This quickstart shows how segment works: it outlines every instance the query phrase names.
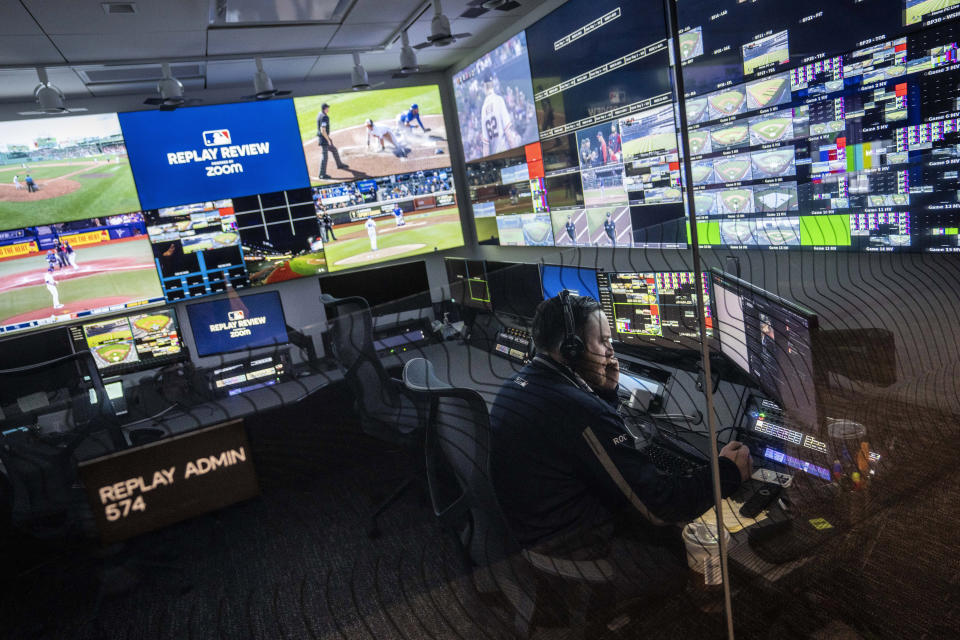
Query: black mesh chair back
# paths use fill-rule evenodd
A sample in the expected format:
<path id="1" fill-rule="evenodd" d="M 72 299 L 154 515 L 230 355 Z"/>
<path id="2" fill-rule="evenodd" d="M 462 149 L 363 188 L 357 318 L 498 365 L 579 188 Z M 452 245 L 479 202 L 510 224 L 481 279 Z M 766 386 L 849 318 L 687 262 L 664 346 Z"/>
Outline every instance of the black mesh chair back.
<path id="1" fill-rule="evenodd" d="M 373 346 L 372 316 L 368 305 L 362 297 L 335 298 L 323 296 L 331 338 L 330 343 L 335 357 L 343 368 L 345 379 L 356 400 L 356 408 L 365 430 L 378 432 L 373 435 L 391 440 L 415 432 L 423 426 L 415 404 L 400 393 L 378 358 Z"/>

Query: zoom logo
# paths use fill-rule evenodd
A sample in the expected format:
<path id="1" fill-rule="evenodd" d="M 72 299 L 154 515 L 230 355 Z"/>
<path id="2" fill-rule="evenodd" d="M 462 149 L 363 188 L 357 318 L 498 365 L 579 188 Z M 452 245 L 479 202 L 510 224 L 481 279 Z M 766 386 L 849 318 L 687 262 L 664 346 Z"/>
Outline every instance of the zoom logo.
<path id="1" fill-rule="evenodd" d="M 229 321 L 233 322 L 245 319 L 245 314 L 243 310 L 234 310 L 228 312 L 228 317 Z"/>
<path id="2" fill-rule="evenodd" d="M 222 129 L 218 130 L 209 130 L 203 132 L 203 138 L 205 146 L 218 146 L 231 144 L 232 140 L 230 132 L 228 129 Z"/>

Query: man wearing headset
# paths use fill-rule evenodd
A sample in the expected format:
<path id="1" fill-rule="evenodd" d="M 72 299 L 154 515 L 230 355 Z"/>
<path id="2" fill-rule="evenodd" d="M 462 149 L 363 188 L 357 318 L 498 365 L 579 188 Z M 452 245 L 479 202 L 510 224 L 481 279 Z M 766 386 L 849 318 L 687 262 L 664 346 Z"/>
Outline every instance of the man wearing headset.
<path id="1" fill-rule="evenodd" d="M 533 320 L 533 338 L 537 352 L 534 359 L 500 389 L 491 411 L 492 440 L 491 471 L 496 493 L 513 532 L 522 547 L 577 559 L 616 556 L 618 590 L 630 591 L 623 596 L 672 593 L 682 588 L 688 568 L 676 525 L 696 518 L 714 504 L 709 466 L 689 476 L 675 476 L 660 472 L 646 454 L 635 449 L 618 412 L 619 365 L 611 343 L 611 331 L 604 313 L 597 301 L 565 292 L 540 304 Z M 733 441 L 720 450 L 720 473 L 723 497 L 730 496 L 752 473 L 748 447 Z"/>

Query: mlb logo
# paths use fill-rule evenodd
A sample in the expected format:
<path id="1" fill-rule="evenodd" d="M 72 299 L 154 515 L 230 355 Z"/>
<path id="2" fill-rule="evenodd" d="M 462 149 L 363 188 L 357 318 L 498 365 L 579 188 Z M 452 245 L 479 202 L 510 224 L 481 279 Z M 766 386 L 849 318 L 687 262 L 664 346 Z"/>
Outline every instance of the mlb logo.
<path id="1" fill-rule="evenodd" d="M 215 130 L 203 131 L 203 137 L 205 146 L 219 146 L 229 144 L 231 143 L 231 135 L 229 130 L 225 129 Z"/>
<path id="2" fill-rule="evenodd" d="M 228 312 L 228 317 L 230 321 L 238 321 L 244 319 L 245 315 L 243 310 L 234 310 Z"/>

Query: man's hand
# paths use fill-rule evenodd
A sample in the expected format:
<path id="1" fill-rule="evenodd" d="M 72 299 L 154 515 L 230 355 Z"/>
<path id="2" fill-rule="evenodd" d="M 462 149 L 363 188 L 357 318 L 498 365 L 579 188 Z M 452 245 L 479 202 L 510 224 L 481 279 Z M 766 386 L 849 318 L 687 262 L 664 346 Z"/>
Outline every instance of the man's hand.
<path id="1" fill-rule="evenodd" d="M 611 360 L 602 355 L 592 353 L 587 349 L 582 355 L 578 364 L 575 368 L 577 372 L 593 389 L 615 390 L 619 382 L 619 362 L 614 355 Z"/>
<path id="2" fill-rule="evenodd" d="M 719 455 L 722 457 L 726 457 L 735 463 L 740 471 L 742 481 L 748 480 L 752 473 L 752 459 L 750 455 L 749 448 L 745 445 L 738 441 L 731 441 L 720 450 Z"/>

